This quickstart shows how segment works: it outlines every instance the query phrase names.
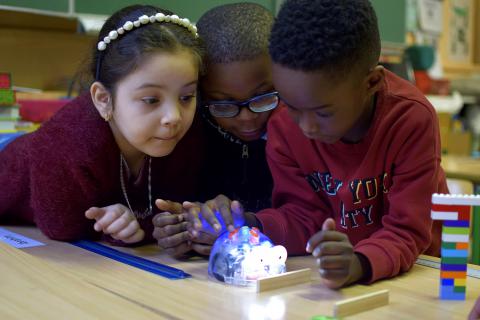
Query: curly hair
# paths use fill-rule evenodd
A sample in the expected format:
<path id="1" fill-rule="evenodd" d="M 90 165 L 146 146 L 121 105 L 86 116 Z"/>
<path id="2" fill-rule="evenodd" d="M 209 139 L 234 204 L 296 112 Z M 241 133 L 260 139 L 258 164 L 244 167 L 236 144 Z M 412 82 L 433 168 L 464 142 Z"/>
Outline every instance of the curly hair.
<path id="1" fill-rule="evenodd" d="M 274 19 L 272 13 L 262 6 L 254 3 L 243 2 L 239 3 L 228 4 L 215 7 L 203 14 L 197 23 L 198 33 L 203 38 L 206 48 L 206 53 L 207 61 L 213 63 L 227 63 L 239 61 L 246 61 L 255 58 L 264 53 L 268 55 L 268 40 Z"/>
<path id="2" fill-rule="evenodd" d="M 350 70 L 357 66 L 368 69 L 378 63 L 380 52 L 380 40 L 376 14 L 372 6 L 368 0 L 286 0 L 280 10 L 271 32 L 269 47 L 270 54 L 274 63 L 296 70 L 311 71 L 341 72 Z"/>

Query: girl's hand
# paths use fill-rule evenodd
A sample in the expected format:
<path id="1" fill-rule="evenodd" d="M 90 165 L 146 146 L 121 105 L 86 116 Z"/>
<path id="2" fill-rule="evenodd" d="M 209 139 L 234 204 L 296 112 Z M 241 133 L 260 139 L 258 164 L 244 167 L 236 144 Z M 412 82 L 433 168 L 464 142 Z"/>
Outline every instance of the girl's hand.
<path id="1" fill-rule="evenodd" d="M 134 243 L 139 242 L 143 239 L 145 235 L 133 213 L 128 208 L 121 204 L 115 204 L 113 205 L 100 208 L 96 207 L 91 207 L 85 212 L 85 216 L 89 219 L 95 219 L 94 229 L 99 232 L 101 231 L 105 234 L 109 235 L 114 239 L 122 241 L 126 243 Z"/>

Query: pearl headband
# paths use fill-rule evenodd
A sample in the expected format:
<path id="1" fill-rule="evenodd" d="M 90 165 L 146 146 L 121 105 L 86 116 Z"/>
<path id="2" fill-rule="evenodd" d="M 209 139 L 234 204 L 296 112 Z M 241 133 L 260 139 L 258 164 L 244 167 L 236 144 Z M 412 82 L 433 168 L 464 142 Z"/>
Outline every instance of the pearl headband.
<path id="1" fill-rule="evenodd" d="M 97 47 L 98 51 L 104 51 L 109 43 L 114 40 L 118 38 L 118 36 L 123 34 L 131 30 L 135 27 L 139 27 L 145 24 L 157 22 L 169 22 L 177 24 L 186 28 L 197 38 L 198 36 L 197 29 L 195 25 L 190 22 L 188 18 L 180 18 L 176 15 L 165 15 L 162 13 L 157 13 L 151 16 L 144 15 L 140 16 L 135 22 L 129 21 L 125 22 L 123 26 L 115 30 L 110 31 L 106 37 L 104 37 L 103 41 L 98 42 Z"/>

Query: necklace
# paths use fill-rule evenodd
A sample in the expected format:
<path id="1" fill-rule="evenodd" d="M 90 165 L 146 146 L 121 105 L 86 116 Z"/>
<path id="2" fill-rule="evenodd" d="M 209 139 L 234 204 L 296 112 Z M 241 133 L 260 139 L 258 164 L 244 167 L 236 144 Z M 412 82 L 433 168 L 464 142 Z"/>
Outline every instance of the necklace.
<path id="1" fill-rule="evenodd" d="M 135 216 L 136 218 L 140 219 L 144 219 L 152 214 L 152 206 L 151 183 L 151 157 L 148 156 L 148 166 L 149 164 L 148 173 L 148 207 L 143 213 L 135 212 L 133 211 L 129 201 L 124 179 L 124 172 L 123 168 L 124 164 L 124 161 L 127 166 L 126 161 L 120 152 L 120 182 L 124 197 L 130 210 Z"/>

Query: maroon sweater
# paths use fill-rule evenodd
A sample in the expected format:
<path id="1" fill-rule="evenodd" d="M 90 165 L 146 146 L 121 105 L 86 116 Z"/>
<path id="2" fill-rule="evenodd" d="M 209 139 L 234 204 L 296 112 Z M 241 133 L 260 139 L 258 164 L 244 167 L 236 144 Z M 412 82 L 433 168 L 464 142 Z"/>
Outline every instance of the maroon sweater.
<path id="1" fill-rule="evenodd" d="M 99 234 L 93 231 L 94 221 L 86 219 L 84 214 L 87 209 L 93 206 L 101 207 L 121 202 L 126 205 L 120 185 L 120 152 L 108 124 L 102 119 L 92 103 L 90 95 L 86 94 L 77 98 L 63 108 L 37 131 L 17 139 L 0 152 L 0 223 L 35 223 L 46 236 L 58 240 L 71 240 L 94 237 Z M 199 186 L 198 179 L 203 157 L 202 153 L 204 140 L 201 128 L 201 122 L 195 119 L 192 127 L 169 156 L 152 159 L 152 199 L 161 198 L 179 201 L 194 199 Z M 148 189 L 147 184 L 148 166 L 145 165 L 136 181 L 127 181 L 128 196 L 133 209 L 144 210 L 148 204 Z M 139 221 L 146 233 L 146 240 L 152 239 L 151 233 L 152 227 L 151 216 L 143 220 Z M 191 161 L 191 155 L 195 155 L 195 161 Z"/>
<path id="2" fill-rule="evenodd" d="M 258 212 L 256 216 L 262 223 L 264 232 L 276 243 L 284 245 L 290 254 L 305 254 L 306 243 L 312 235 L 320 230 L 326 218 L 334 217 L 337 230 L 346 234 L 357 252 L 367 257 L 372 267 L 372 281 L 382 278 L 394 276 L 412 266 L 418 255 L 430 247 L 429 254 L 439 254 L 441 224 L 435 224 L 432 237 L 432 220 L 430 216 L 432 192 L 448 192 L 444 173 L 440 165 L 440 145 L 438 120 L 434 109 L 422 94 L 409 83 L 387 71 L 384 88 L 378 93 L 374 118 L 370 128 L 363 140 L 356 144 L 346 144 L 340 141 L 333 144 L 327 144 L 306 138 L 289 116 L 285 108 L 271 118 L 268 129 L 267 156 L 274 181 L 273 208 Z"/>

